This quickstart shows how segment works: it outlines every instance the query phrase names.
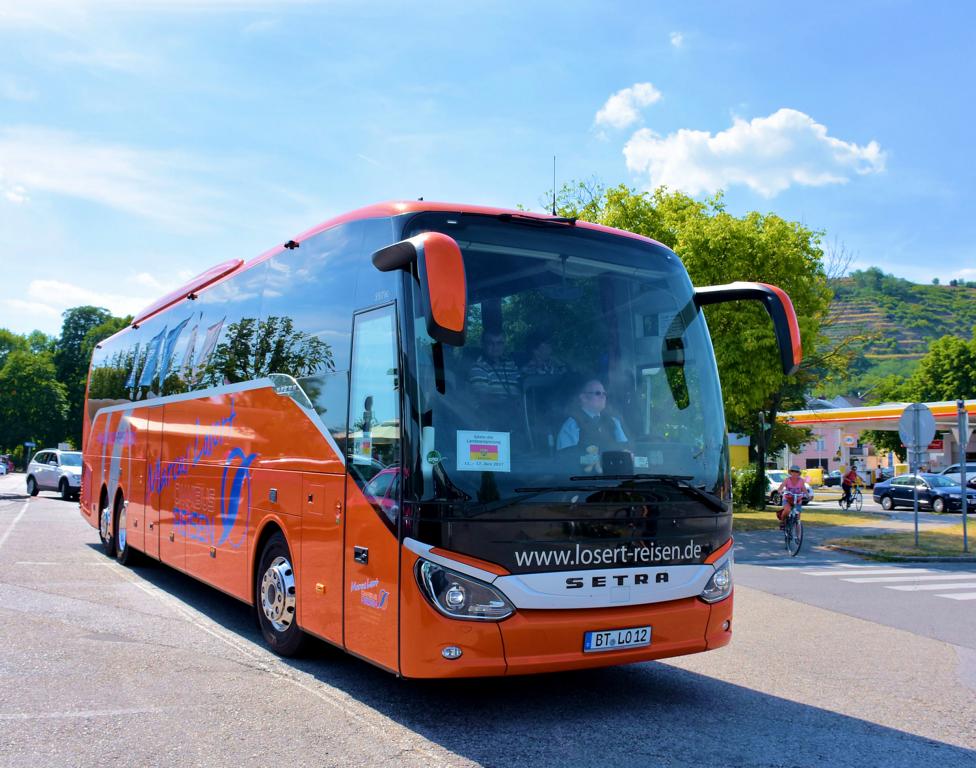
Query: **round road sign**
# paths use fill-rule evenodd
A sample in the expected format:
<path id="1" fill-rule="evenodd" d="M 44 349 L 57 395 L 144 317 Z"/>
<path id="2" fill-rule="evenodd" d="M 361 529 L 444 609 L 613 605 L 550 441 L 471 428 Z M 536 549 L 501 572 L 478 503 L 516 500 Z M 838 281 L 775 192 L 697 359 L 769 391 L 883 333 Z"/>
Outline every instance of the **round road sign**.
<path id="1" fill-rule="evenodd" d="M 928 407 L 921 403 L 915 403 L 906 407 L 899 421 L 899 435 L 907 448 L 918 451 L 928 446 L 934 437 L 936 425 L 934 416 Z"/>

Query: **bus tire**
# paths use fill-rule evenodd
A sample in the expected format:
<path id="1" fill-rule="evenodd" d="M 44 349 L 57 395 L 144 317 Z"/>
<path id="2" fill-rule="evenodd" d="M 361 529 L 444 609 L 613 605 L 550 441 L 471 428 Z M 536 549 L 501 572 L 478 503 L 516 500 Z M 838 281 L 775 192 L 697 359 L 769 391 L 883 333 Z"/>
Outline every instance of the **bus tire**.
<path id="1" fill-rule="evenodd" d="M 136 559 L 136 553 L 129 544 L 127 540 L 127 527 L 126 504 L 124 498 L 120 496 L 115 506 L 114 525 L 112 534 L 116 561 L 123 566 L 130 566 L 134 564 Z"/>
<path id="2" fill-rule="evenodd" d="M 101 541 L 104 553 L 111 558 L 115 555 L 115 536 L 111 529 L 112 517 L 112 510 L 106 495 L 103 493 L 99 506 L 99 537 Z"/>
<path id="3" fill-rule="evenodd" d="M 276 654 L 287 657 L 297 655 L 304 644 L 305 635 L 297 623 L 297 586 L 287 542 L 281 532 L 276 532 L 268 540 L 263 549 L 255 579 L 255 605 L 259 624 L 265 641 Z"/>

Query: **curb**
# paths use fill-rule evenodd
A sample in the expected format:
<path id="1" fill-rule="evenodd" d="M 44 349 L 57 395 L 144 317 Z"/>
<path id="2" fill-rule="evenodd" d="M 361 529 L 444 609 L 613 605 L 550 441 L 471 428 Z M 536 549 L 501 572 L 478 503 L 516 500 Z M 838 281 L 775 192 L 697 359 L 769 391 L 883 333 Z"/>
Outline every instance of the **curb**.
<path id="1" fill-rule="evenodd" d="M 890 562 L 919 562 L 976 563 L 976 556 L 972 555 L 948 556 L 918 556 L 892 555 L 855 548 L 829 544 L 821 544 L 821 548 L 854 554 L 869 559 Z"/>

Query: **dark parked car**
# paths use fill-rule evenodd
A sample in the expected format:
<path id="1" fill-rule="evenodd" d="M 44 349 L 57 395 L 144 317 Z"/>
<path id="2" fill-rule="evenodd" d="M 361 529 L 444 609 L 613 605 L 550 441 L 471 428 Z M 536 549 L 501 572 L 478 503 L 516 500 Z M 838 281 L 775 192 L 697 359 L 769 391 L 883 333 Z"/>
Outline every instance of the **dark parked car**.
<path id="1" fill-rule="evenodd" d="M 834 486 L 840 486 L 841 482 L 842 474 L 840 470 L 834 470 L 824 475 L 823 481 L 823 485 L 827 487 Z"/>
<path id="2" fill-rule="evenodd" d="M 877 483 L 873 489 L 873 499 L 886 510 L 890 510 L 897 506 L 914 506 L 914 489 L 917 484 L 919 504 L 930 507 L 936 513 L 960 510 L 962 489 L 947 478 L 941 475 L 921 472 L 917 477 L 913 475 L 902 475 Z M 976 504 L 976 491 L 969 489 L 967 493 L 967 501 L 970 506 Z"/>

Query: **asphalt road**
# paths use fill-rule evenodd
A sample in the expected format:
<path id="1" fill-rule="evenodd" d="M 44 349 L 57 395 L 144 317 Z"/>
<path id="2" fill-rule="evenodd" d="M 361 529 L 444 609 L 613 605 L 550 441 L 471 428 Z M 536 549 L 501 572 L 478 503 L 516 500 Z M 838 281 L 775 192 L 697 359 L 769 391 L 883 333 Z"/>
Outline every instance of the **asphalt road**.
<path id="1" fill-rule="evenodd" d="M 0 480 L 0 766 L 371 766 L 375 765 L 594 766 L 973 766 L 976 762 L 976 653 L 970 647 L 749 586 L 741 577 L 736 592 L 735 638 L 729 647 L 708 654 L 599 671 L 511 679 L 433 683 L 403 681 L 322 644 L 301 660 L 281 660 L 264 649 L 247 607 L 160 565 L 124 569 L 100 553 L 96 533 L 81 518 L 75 505 L 45 494 L 27 502 L 22 495 L 22 474 Z"/>

